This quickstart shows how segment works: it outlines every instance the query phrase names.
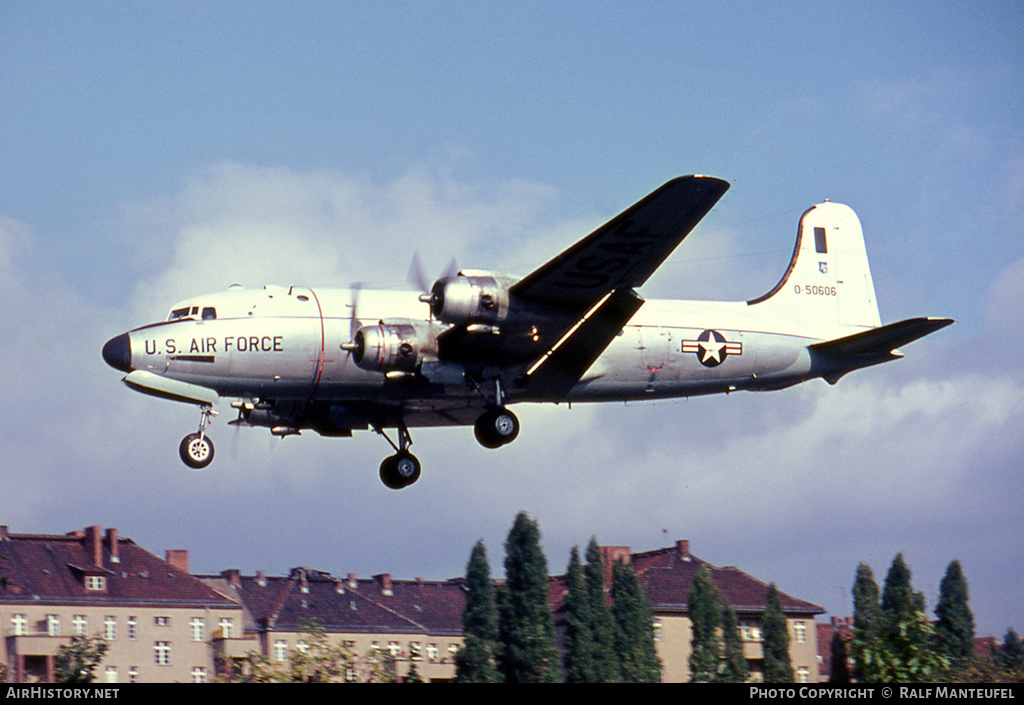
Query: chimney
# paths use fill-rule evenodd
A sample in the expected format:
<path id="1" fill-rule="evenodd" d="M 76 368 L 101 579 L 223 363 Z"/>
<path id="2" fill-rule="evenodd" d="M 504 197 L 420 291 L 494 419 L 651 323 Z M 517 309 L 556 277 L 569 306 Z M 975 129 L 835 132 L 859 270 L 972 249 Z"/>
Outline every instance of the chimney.
<path id="1" fill-rule="evenodd" d="M 221 576 L 228 584 L 231 587 L 237 588 L 241 586 L 240 571 L 237 569 L 228 569 L 221 572 Z"/>
<path id="2" fill-rule="evenodd" d="M 166 554 L 165 561 L 172 566 L 185 573 L 189 573 L 189 563 L 188 550 L 184 549 L 167 549 Z"/>
<path id="3" fill-rule="evenodd" d="M 683 562 L 689 562 L 691 558 L 689 550 L 689 541 L 684 539 L 676 541 L 677 554 Z"/>
<path id="4" fill-rule="evenodd" d="M 389 573 L 385 573 L 373 576 L 375 581 L 377 582 L 381 589 L 383 595 L 388 596 L 393 596 L 393 589 L 391 577 Z"/>
<path id="5" fill-rule="evenodd" d="M 94 566 L 103 566 L 103 558 L 101 534 L 101 526 L 95 525 L 86 528 L 84 537 L 86 551 Z"/>
<path id="6" fill-rule="evenodd" d="M 120 563 L 119 550 L 119 540 L 116 528 L 111 527 L 107 529 L 106 533 L 108 548 L 110 555 L 110 559 L 112 563 Z"/>
<path id="7" fill-rule="evenodd" d="M 357 584 L 356 575 L 353 573 L 348 573 L 348 587 L 351 589 L 357 589 Z"/>
<path id="8" fill-rule="evenodd" d="M 256 579 L 257 585 L 264 588 L 267 584 L 266 578 L 265 571 L 258 569 Z"/>
<path id="9" fill-rule="evenodd" d="M 606 588 L 610 586 L 612 581 L 612 575 L 615 562 L 619 561 L 627 565 L 631 563 L 631 556 L 629 547 L 621 546 L 600 546 L 601 558 L 604 570 L 604 585 Z"/>
<path id="10" fill-rule="evenodd" d="M 4 541 L 8 540 L 8 525 L 0 525 L 0 541 Z"/>

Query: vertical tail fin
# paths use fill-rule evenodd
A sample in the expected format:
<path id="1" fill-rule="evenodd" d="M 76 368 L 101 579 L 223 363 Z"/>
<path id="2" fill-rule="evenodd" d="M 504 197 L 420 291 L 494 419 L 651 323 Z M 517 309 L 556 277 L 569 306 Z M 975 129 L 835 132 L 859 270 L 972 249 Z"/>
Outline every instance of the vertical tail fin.
<path id="1" fill-rule="evenodd" d="M 789 266 L 779 283 L 764 296 L 748 301 L 748 305 L 757 306 L 767 315 L 797 324 L 801 330 L 814 337 L 831 338 L 838 332 L 879 327 L 880 319 L 860 221 L 853 210 L 844 205 L 826 202 L 807 210 L 801 218 L 795 249 Z"/>

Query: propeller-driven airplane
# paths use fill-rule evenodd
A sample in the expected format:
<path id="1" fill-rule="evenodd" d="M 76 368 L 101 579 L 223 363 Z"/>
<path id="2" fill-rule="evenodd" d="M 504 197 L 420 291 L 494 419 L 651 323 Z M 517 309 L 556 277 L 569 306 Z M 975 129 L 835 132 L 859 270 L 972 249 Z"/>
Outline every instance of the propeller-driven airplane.
<path id="1" fill-rule="evenodd" d="M 354 430 L 374 429 L 396 450 L 380 466 L 381 480 L 396 490 L 419 479 L 421 464 L 410 452 L 412 426 L 473 425 L 479 443 L 493 449 L 514 441 L 520 428 L 512 403 L 626 401 L 733 392 L 777 390 L 819 377 L 833 385 L 848 372 L 902 357 L 897 348 L 953 323 L 946 318 L 914 318 L 881 326 L 861 225 L 850 207 L 825 201 L 802 214 L 791 262 L 779 283 L 763 296 L 742 302 L 646 301 L 636 292 L 729 188 L 727 182 L 704 175 L 675 178 L 524 278 L 470 269 L 439 278 L 428 291 L 323 290 L 298 287 L 234 288 L 176 303 L 166 319 L 116 336 L 103 346 L 103 360 L 124 373 L 126 386 L 145 394 L 200 406 L 199 430 L 185 437 L 179 446 L 182 460 L 196 470 L 211 463 L 215 449 L 206 431 L 220 397 L 237 398 L 238 417 L 232 424 L 266 427 L 282 438 L 309 428 L 325 436 L 351 436 Z"/>

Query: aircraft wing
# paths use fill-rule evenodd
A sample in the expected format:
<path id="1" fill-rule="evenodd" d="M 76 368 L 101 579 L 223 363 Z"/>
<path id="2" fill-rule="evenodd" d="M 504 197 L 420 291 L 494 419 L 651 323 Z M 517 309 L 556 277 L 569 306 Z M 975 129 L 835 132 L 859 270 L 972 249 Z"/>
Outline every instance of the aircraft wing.
<path id="1" fill-rule="evenodd" d="M 514 285 L 510 291 L 512 295 L 526 301 L 579 312 L 588 310 L 600 302 L 604 296 L 617 289 L 630 289 L 642 285 L 716 203 L 729 187 L 728 183 L 717 178 L 702 176 L 684 176 L 670 181 Z"/>

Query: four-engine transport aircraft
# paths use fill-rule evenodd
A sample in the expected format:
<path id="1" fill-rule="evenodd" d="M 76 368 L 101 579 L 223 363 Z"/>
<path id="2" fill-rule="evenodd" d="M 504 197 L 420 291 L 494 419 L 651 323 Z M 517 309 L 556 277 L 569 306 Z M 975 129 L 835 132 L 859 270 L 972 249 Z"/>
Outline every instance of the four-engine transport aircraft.
<path id="1" fill-rule="evenodd" d="M 322 290 L 299 287 L 234 288 L 176 303 L 165 321 L 137 328 L 107 341 L 101 355 L 110 366 L 127 373 L 123 380 L 131 390 L 200 406 L 199 430 L 183 438 L 179 451 L 184 463 L 198 469 L 210 464 L 215 450 L 206 431 L 220 397 L 237 398 L 238 418 L 232 424 L 267 427 L 279 437 L 311 429 L 325 436 L 351 436 L 354 430 L 372 429 L 386 438 L 396 452 L 381 463 L 380 477 L 389 488 L 400 489 L 418 480 L 421 463 L 409 452 L 411 427 L 473 424 L 479 443 L 493 449 L 515 440 L 520 424 L 508 405 L 523 402 L 588 402 L 656 399 L 749 390 L 777 390 L 817 377 L 834 384 L 847 372 L 902 357 L 897 348 L 954 322 L 943 318 L 915 318 L 881 326 L 860 222 L 850 207 L 825 201 L 802 215 L 791 261 L 780 282 L 767 294 L 745 302 L 644 301 L 636 292 L 729 188 L 727 182 L 703 175 L 675 178 L 524 278 L 468 269 L 438 279 L 429 291 Z"/>

